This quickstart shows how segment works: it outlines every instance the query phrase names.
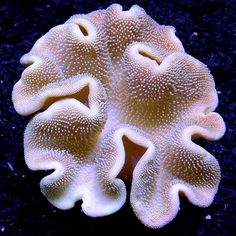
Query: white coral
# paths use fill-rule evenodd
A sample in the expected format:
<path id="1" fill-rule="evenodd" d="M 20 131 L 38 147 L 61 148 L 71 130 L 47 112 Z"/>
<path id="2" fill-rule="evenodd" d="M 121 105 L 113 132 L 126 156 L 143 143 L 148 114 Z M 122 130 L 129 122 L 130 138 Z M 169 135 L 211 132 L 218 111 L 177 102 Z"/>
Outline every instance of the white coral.
<path id="1" fill-rule="evenodd" d="M 95 11 L 86 15 L 74 15 L 65 24 L 55 27 L 37 41 L 30 52 L 22 57 L 21 63 L 28 65 L 13 90 L 13 101 L 16 111 L 23 115 L 28 115 L 43 109 L 44 111 L 36 115 L 27 126 L 24 139 L 25 159 L 28 167 L 34 170 L 55 169 L 53 173 L 42 179 L 41 190 L 51 203 L 62 209 L 70 209 L 79 198 L 83 200 L 82 208 L 87 215 L 94 216 L 108 215 L 116 211 L 124 204 L 126 197 L 126 188 L 121 178 L 132 181 L 131 192 L 131 204 L 136 215 L 145 225 L 155 228 L 161 227 L 171 221 L 179 210 L 179 192 L 183 192 L 194 205 L 206 206 L 211 203 L 217 190 L 220 178 L 220 168 L 215 158 L 205 150 L 191 141 L 198 137 L 214 140 L 219 138 L 224 134 L 225 128 L 222 118 L 214 111 L 218 102 L 213 78 L 205 65 L 185 53 L 181 43 L 174 33 L 174 28 L 169 26 L 161 26 L 148 16 L 142 8 L 134 6 L 128 11 L 123 11 L 121 5 L 113 4 L 105 10 Z"/>

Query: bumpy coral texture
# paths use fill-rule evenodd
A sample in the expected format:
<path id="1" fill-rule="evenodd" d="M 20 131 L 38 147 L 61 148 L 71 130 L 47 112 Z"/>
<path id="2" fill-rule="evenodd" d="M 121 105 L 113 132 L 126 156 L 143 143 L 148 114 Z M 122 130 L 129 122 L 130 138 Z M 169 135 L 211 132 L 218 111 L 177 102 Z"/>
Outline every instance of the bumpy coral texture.
<path id="1" fill-rule="evenodd" d="M 82 208 L 85 214 L 94 217 L 108 215 L 120 209 L 126 200 L 126 187 L 123 181 L 131 181 L 130 201 L 134 212 L 143 224 L 153 228 L 162 227 L 175 217 L 179 208 L 179 193 L 185 195 L 191 203 L 201 207 L 209 206 L 217 191 L 220 178 L 220 168 L 216 159 L 204 149 L 192 141 L 199 137 L 214 140 L 218 139 L 224 134 L 225 128 L 223 120 L 217 113 L 213 112 L 217 105 L 218 101 L 213 78 L 205 65 L 187 54 L 171 26 L 161 26 L 148 16 L 143 9 L 135 5 L 129 11 L 123 11 L 121 5 L 113 4 L 105 10 L 98 10 L 85 15 L 75 15 L 63 24 L 55 27 L 37 41 L 30 52 L 21 58 L 21 63 L 28 66 L 13 89 L 13 101 L 16 111 L 22 115 L 29 115 L 37 112 L 27 126 L 24 137 L 25 162 L 31 170 L 55 170 L 40 181 L 41 191 L 53 205 L 61 209 L 72 208 L 77 200 L 82 199 Z"/>

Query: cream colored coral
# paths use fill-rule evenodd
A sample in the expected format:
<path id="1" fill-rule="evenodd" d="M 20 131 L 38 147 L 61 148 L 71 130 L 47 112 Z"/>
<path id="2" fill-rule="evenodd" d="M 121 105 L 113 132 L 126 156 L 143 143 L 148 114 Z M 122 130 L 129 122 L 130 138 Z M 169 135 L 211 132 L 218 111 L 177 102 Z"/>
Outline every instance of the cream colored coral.
<path id="1" fill-rule="evenodd" d="M 132 181 L 130 199 L 135 215 L 148 227 L 159 228 L 171 221 L 179 210 L 179 192 L 183 193 L 193 204 L 204 207 L 210 205 L 217 190 L 220 178 L 220 168 L 217 161 L 212 155 L 191 140 L 200 137 L 212 140 L 218 139 L 224 134 L 225 128 L 222 118 L 214 111 L 218 102 L 213 78 L 205 65 L 184 52 L 183 46 L 174 33 L 174 28 L 169 26 L 161 26 L 148 16 L 143 9 L 135 5 L 129 11 L 123 11 L 121 5 L 113 4 L 105 10 L 94 11 L 86 15 L 75 15 L 64 24 L 55 27 L 37 41 L 30 52 L 22 57 L 21 63 L 28 65 L 13 90 L 13 101 L 15 109 L 19 114 L 28 115 L 44 109 L 33 118 L 27 126 L 24 138 L 25 159 L 28 167 L 34 170 L 54 170 L 54 172 L 42 179 L 40 185 L 43 193 L 53 205 L 64 210 L 73 207 L 77 200 L 82 199 L 82 209 L 86 214 L 94 217 L 107 215 L 119 210 L 126 200 L 126 188 L 123 180 Z"/>

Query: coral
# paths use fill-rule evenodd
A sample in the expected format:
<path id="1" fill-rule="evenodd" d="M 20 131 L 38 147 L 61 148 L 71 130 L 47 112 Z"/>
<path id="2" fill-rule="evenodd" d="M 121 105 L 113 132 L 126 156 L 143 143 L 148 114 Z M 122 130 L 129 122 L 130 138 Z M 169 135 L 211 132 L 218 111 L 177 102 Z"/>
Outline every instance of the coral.
<path id="1" fill-rule="evenodd" d="M 105 10 L 98 10 L 85 15 L 75 15 L 63 24 L 55 27 L 37 41 L 30 52 L 21 58 L 21 63 L 28 66 L 14 87 L 12 96 L 15 109 L 20 115 L 28 115 L 38 112 L 28 124 L 24 137 L 25 162 L 31 170 L 55 170 L 51 174 L 43 178 L 40 184 L 42 192 L 52 204 L 61 209 L 72 208 L 77 200 L 82 199 L 82 208 L 86 215 L 95 217 L 111 214 L 120 209 L 126 200 L 126 188 L 123 180 L 132 182 L 130 199 L 134 212 L 144 225 L 154 228 L 162 227 L 175 217 L 179 208 L 179 193 L 183 194 L 195 205 L 205 207 L 211 203 L 217 191 L 220 178 L 220 168 L 216 159 L 192 140 L 201 137 L 211 140 L 219 139 L 225 132 L 225 126 L 221 116 L 214 112 L 218 102 L 213 78 L 205 65 L 187 54 L 178 38 L 173 27 L 159 25 L 145 13 L 143 9 L 135 5 L 129 11 L 123 11 L 121 5 L 113 4 Z"/>

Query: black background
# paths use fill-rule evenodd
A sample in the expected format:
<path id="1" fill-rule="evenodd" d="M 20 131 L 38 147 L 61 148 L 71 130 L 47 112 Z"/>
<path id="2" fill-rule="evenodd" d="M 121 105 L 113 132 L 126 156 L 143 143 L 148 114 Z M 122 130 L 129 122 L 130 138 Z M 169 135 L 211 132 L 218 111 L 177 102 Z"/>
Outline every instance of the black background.
<path id="1" fill-rule="evenodd" d="M 235 210 L 236 206 L 235 202 L 236 190 L 235 171 L 236 137 L 235 133 L 236 113 L 236 81 L 233 64 L 235 53 L 235 10 L 234 1 L 192 1 L 188 0 L 178 1 L 118 1 L 94 1 L 90 0 L 64 1 L 41 1 L 0 1 L 0 136 L 0 235 L 82 235 L 82 233 L 107 233 L 112 234 L 117 233 L 138 232 L 144 235 L 233 235 L 236 218 Z M 87 13 L 93 10 L 106 8 L 113 2 L 120 3 L 126 10 L 135 3 L 145 8 L 146 12 L 160 24 L 173 25 L 177 31 L 177 35 L 183 43 L 186 52 L 208 65 L 214 77 L 219 95 L 219 105 L 217 110 L 225 120 L 227 128 L 226 134 L 221 140 L 212 142 L 201 140 L 197 141 L 218 159 L 222 172 L 222 177 L 219 190 L 212 205 L 207 208 L 198 208 L 192 205 L 186 199 L 181 199 L 181 210 L 176 218 L 168 225 L 161 229 L 150 229 L 141 224 L 134 215 L 128 201 L 121 210 L 110 216 L 99 218 L 91 218 L 82 213 L 80 207 L 81 202 L 77 203 L 73 209 L 65 211 L 59 210 L 50 205 L 40 192 L 39 181 L 47 173 L 43 172 L 35 172 L 28 170 L 24 162 L 23 145 L 23 132 L 30 117 L 21 117 L 15 113 L 11 100 L 11 93 L 14 83 L 19 80 L 24 67 L 19 64 L 20 57 L 29 51 L 37 39 L 47 32 L 50 28 L 64 22 L 72 15 L 78 13 Z M 208 215 L 212 217 L 208 220 L 204 217 Z"/>

